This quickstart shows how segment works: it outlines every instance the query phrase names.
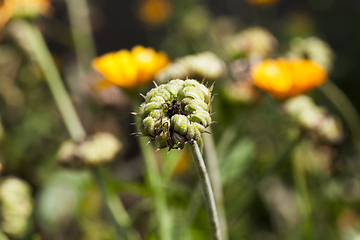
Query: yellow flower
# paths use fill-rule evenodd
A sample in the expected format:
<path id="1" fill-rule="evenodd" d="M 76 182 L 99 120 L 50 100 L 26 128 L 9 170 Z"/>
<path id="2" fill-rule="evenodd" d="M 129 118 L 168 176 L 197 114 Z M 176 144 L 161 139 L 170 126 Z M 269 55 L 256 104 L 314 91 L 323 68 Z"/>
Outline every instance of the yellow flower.
<path id="1" fill-rule="evenodd" d="M 105 80 L 100 83 L 99 87 L 113 84 L 118 85 L 124 88 L 132 88 L 150 81 L 154 79 L 156 73 L 165 67 L 170 62 L 165 53 L 161 52 L 157 53 L 154 49 L 141 46 L 134 46 L 131 51 L 125 50 L 121 50 L 117 52 L 112 52 L 96 58 L 92 62 L 94 68 L 104 75 Z"/>
<path id="2" fill-rule="evenodd" d="M 168 19 L 172 12 L 172 8 L 171 3 L 169 0 L 141 0 L 138 6 L 137 13 L 139 19 L 144 22 L 148 24 L 153 26 L 158 25 L 162 23 Z"/>
<path id="3" fill-rule="evenodd" d="M 18 16 L 31 17 L 38 15 L 40 13 L 44 15 L 48 14 L 51 10 L 52 9 L 50 4 L 48 0 L 0 0 L 0 29 L 2 29 L 7 22 L 14 16 Z"/>
<path id="4" fill-rule="evenodd" d="M 260 6 L 266 6 L 271 5 L 279 1 L 277 0 L 247 0 L 250 4 Z"/>
<path id="5" fill-rule="evenodd" d="M 278 60 L 269 59 L 264 61 L 253 67 L 251 74 L 255 85 L 279 99 L 284 99 L 301 94 L 314 88 L 322 84 L 326 80 L 327 74 L 325 70 L 317 64 L 307 59 L 297 59 L 287 60 L 283 58 L 276 59 Z"/>

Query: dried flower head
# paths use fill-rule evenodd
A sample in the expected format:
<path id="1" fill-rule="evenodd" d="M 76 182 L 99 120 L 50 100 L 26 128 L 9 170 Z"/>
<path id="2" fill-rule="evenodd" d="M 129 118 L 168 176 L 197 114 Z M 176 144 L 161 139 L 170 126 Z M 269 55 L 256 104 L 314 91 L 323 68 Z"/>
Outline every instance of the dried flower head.
<path id="1" fill-rule="evenodd" d="M 310 97 L 303 95 L 290 99 L 284 102 L 283 106 L 284 110 L 299 126 L 308 131 L 312 133 L 320 139 L 329 143 L 336 143 L 340 142 L 343 138 L 343 128 L 340 119 L 327 113 L 327 111 L 325 108 L 319 107 L 314 103 Z"/>
<path id="2" fill-rule="evenodd" d="M 121 50 L 117 52 L 112 52 L 96 58 L 92 62 L 94 68 L 101 73 L 102 73 L 105 78 L 103 82 L 101 82 L 99 86 L 118 85 L 124 88 L 133 88 L 146 83 L 154 79 L 156 73 L 166 66 L 170 62 L 165 53 L 161 52 L 157 53 L 154 49 L 141 46 L 134 46 L 131 51 L 125 50 Z"/>
<path id="3" fill-rule="evenodd" d="M 1 181 L 0 188 L 1 219 L 1 230 L 13 239 L 19 239 L 24 237 L 28 228 L 30 224 L 30 218 L 32 213 L 33 207 L 31 196 L 31 189 L 30 185 L 26 182 L 15 177 L 7 177 Z"/>
<path id="4" fill-rule="evenodd" d="M 295 59 L 287 60 L 283 58 L 276 59 L 278 60 L 269 59 L 262 62 L 252 68 L 251 74 L 255 85 L 261 89 L 268 92 L 272 95 L 279 99 L 286 99 L 306 92 L 320 85 L 326 81 L 327 72 L 318 64 L 306 59 Z"/>
<path id="5" fill-rule="evenodd" d="M 309 37 L 307 38 L 297 38 L 293 39 L 290 43 L 290 47 L 289 51 L 287 55 L 290 58 L 307 58 L 321 65 L 325 69 L 329 71 L 332 67 L 334 58 L 334 54 L 332 50 L 328 44 L 322 40 L 316 37 Z"/>
<path id="6" fill-rule="evenodd" d="M 163 84 L 152 89 L 144 96 L 145 102 L 141 104 L 139 113 L 134 113 L 141 118 L 140 123 L 140 131 L 137 135 L 149 136 L 160 144 L 160 149 L 166 147 L 170 150 L 176 148 L 180 151 L 188 141 L 199 140 L 202 133 L 206 132 L 204 129 L 213 123 L 210 116 L 212 101 L 211 93 L 213 85 L 209 88 L 195 80 L 191 79 L 185 80 L 175 79 L 166 84 Z"/>
<path id="7" fill-rule="evenodd" d="M 275 37 L 267 30 L 261 27 L 251 27 L 239 33 L 232 38 L 229 43 L 227 49 L 230 55 L 235 58 L 242 57 L 254 58 L 258 58 L 262 59 L 268 57 L 272 54 L 278 43 Z"/>
<path id="8" fill-rule="evenodd" d="M 49 14 L 52 8 L 48 0 L 3 0 L 1 1 L 0 2 L 0 29 L 2 29 L 7 22 L 14 16 L 19 17 L 34 17 L 40 14 L 46 15 Z"/>
<path id="9" fill-rule="evenodd" d="M 91 166 L 105 163 L 110 162 L 122 147 L 121 142 L 110 133 L 99 132 L 85 140 L 84 142 L 78 143 L 72 140 L 69 140 L 63 143 L 58 152 L 58 163 L 63 166 L 74 167 Z"/>
<path id="10" fill-rule="evenodd" d="M 183 78 L 189 77 L 194 78 L 202 78 L 206 77 L 207 80 L 214 80 L 220 78 L 226 74 L 226 66 L 223 60 L 211 52 L 204 52 L 194 55 L 190 55 L 177 59 L 174 63 L 170 64 L 165 68 L 160 71 L 156 76 L 156 81 L 163 83 L 171 79 L 178 78 L 176 77 Z"/>

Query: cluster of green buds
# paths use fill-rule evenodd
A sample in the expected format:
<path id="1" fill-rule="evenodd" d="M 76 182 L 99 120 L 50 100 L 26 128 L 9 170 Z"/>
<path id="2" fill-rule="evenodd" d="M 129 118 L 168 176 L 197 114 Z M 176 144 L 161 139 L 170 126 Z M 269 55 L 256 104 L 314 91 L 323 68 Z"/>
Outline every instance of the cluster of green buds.
<path id="1" fill-rule="evenodd" d="M 193 55 L 189 55 L 181 58 L 176 59 L 174 63 L 170 64 L 165 68 L 156 74 L 156 80 L 161 83 L 164 83 L 170 79 L 191 77 L 192 78 L 202 78 L 206 77 L 208 81 L 209 80 L 214 80 L 223 77 L 226 73 L 226 66 L 223 60 L 211 52 L 205 52 Z"/>
<path id="2" fill-rule="evenodd" d="M 69 140 L 64 142 L 61 146 L 58 152 L 58 156 L 57 162 L 61 165 L 67 167 L 75 168 L 87 166 L 92 166 L 107 163 L 113 160 L 115 156 L 122 147 L 121 143 L 116 137 L 109 133 L 99 132 L 94 135 L 89 137 L 82 142 L 77 142 L 73 140 Z"/>
<path id="3" fill-rule="evenodd" d="M 1 220 L 1 231 L 13 239 L 19 239 L 24 237 L 28 229 L 30 224 L 30 220 L 33 208 L 30 185 L 26 182 L 15 177 L 8 177 L 1 180 L 0 189 Z"/>
<path id="4" fill-rule="evenodd" d="M 193 79 L 184 80 L 176 79 L 151 89 L 144 97 L 145 102 L 141 104 L 139 113 L 133 113 L 141 118 L 140 125 L 140 132 L 134 134 L 151 137 L 155 141 L 159 143 L 159 149 L 167 147 L 170 149 L 182 149 L 187 142 L 196 141 L 201 139 L 201 133 L 206 132 L 205 128 L 212 124 L 211 115 L 211 107 L 213 98 L 211 94 L 213 87 L 213 83 L 209 89 L 204 85 Z"/>
<path id="5" fill-rule="evenodd" d="M 334 116 L 330 115 L 325 108 L 320 107 L 315 104 L 310 97 L 304 95 L 300 95 L 300 96 L 292 98 L 283 103 L 283 107 L 285 112 L 301 127 L 314 135 L 318 138 L 329 143 L 333 143 L 334 144 L 340 142 L 343 138 L 343 128 L 340 120 Z"/>

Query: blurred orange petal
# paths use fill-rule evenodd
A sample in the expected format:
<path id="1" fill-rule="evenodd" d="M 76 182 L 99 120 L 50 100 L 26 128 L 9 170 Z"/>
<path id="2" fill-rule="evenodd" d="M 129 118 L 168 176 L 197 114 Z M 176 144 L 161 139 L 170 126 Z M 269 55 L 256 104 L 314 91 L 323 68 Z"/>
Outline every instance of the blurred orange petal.
<path id="1" fill-rule="evenodd" d="M 150 25 L 158 25 L 162 23 L 168 19 L 172 12 L 172 6 L 170 1 L 168 0 L 143 0 L 138 4 L 137 14 L 140 20 Z"/>
<path id="2" fill-rule="evenodd" d="M 140 45 L 133 47 L 131 51 L 125 50 L 121 50 L 117 52 L 108 53 L 93 60 L 93 67 L 104 75 L 105 79 L 124 88 L 132 88 L 153 80 L 156 73 L 166 66 L 170 61 L 164 53 L 157 53 L 153 48 L 146 48 Z"/>
<path id="3" fill-rule="evenodd" d="M 269 59 L 264 61 L 253 67 L 251 74 L 255 85 L 261 89 L 268 92 L 279 99 L 284 99 L 304 93 L 322 84 L 326 80 L 327 74 L 325 70 L 317 64 L 307 59 L 297 59 L 287 60 L 283 58 L 276 59 L 278 60 Z"/>
<path id="4" fill-rule="evenodd" d="M 47 0 L 2 0 L 0 3 L 0 29 L 4 27 L 4 26 L 13 16 L 26 17 L 34 17 L 40 14 L 46 15 L 50 13 L 52 9 L 50 2 Z"/>

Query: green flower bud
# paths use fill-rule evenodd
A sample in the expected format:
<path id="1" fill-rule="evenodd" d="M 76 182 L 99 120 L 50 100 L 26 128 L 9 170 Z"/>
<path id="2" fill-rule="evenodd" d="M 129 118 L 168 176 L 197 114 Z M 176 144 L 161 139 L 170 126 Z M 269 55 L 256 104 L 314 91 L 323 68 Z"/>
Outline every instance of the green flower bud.
<path id="1" fill-rule="evenodd" d="M 212 123 L 210 115 L 212 101 L 211 98 L 212 85 L 209 89 L 197 81 L 192 79 L 185 80 L 176 79 L 150 90 L 145 97 L 145 102 L 141 104 L 139 113 L 137 115 L 141 118 L 140 125 L 140 134 L 146 136 L 152 137 L 155 141 L 159 143 L 160 148 L 168 147 L 169 149 L 182 149 L 187 142 L 191 140 L 199 140 L 207 127 Z"/>
<path id="2" fill-rule="evenodd" d="M 156 120 L 154 118 L 147 116 L 149 117 L 146 117 L 143 121 L 140 129 L 144 134 L 148 135 L 155 136 L 155 126 Z"/>
<path id="3" fill-rule="evenodd" d="M 189 121 L 187 117 L 183 115 L 175 114 L 171 119 L 171 126 L 173 126 L 175 132 L 179 133 L 181 135 L 186 135 L 189 122 Z"/>

